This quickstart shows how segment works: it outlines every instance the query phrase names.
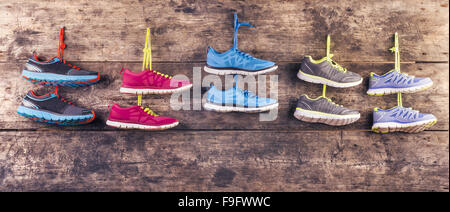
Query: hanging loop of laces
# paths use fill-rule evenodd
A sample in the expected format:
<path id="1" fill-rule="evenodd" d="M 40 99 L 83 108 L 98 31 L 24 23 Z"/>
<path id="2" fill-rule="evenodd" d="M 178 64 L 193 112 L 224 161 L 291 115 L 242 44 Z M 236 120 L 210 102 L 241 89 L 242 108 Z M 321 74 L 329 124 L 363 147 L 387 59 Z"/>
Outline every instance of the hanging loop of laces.
<path id="1" fill-rule="evenodd" d="M 151 70 L 152 71 L 156 74 L 162 76 L 162 77 L 171 79 L 173 77 L 166 74 L 164 74 L 156 71 L 152 69 L 152 61 L 151 42 L 151 37 L 150 28 L 147 28 L 147 32 L 146 37 L 145 46 L 143 50 L 144 54 L 142 69 L 143 71 L 147 69 Z"/>
<path id="2" fill-rule="evenodd" d="M 327 61 L 329 61 L 333 67 L 334 67 L 340 71 L 345 72 L 343 73 L 347 72 L 347 69 L 343 67 L 331 59 L 334 55 L 330 53 L 330 41 L 331 43 L 330 35 L 327 35 L 327 39 L 326 52 L 326 57 Z"/>
<path id="3" fill-rule="evenodd" d="M 63 26 L 60 30 L 59 44 L 57 58 L 61 60 L 62 60 L 63 56 L 63 51 L 66 47 L 65 43 L 63 42 L 64 36 L 64 28 Z"/>
<path id="4" fill-rule="evenodd" d="M 234 13 L 234 36 L 233 45 L 233 49 L 237 50 L 238 40 L 237 36 L 238 30 L 240 26 L 246 26 L 255 28 L 256 27 L 250 24 L 251 23 L 243 22 L 239 22 L 238 19 L 237 13 Z"/>

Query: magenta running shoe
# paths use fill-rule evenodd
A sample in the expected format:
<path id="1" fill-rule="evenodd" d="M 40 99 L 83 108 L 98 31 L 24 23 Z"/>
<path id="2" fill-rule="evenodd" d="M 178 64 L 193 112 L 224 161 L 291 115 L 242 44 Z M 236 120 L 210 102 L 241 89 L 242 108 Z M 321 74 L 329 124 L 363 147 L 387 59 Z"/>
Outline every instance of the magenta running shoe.
<path id="1" fill-rule="evenodd" d="M 163 130 L 175 127 L 180 123 L 174 118 L 160 116 L 158 115 L 148 108 L 145 108 L 137 105 L 126 108 L 122 108 L 118 105 L 114 104 L 111 109 L 106 125 L 117 128 L 132 129 L 157 130 Z"/>
<path id="2" fill-rule="evenodd" d="M 120 90 L 121 93 L 136 94 L 168 94 L 185 91 L 191 88 L 192 84 L 190 81 L 173 79 L 172 77 L 158 72 L 153 70 L 148 69 L 138 73 L 135 73 L 126 68 L 123 72 L 123 79 L 122 84 Z"/>

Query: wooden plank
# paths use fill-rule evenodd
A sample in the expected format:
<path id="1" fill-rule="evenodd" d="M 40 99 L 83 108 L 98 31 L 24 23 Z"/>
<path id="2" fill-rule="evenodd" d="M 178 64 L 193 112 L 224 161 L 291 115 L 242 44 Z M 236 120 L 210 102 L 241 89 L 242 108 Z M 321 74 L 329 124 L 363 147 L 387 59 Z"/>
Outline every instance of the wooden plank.
<path id="1" fill-rule="evenodd" d="M 197 132 L 149 132 L 137 131 L 105 132 L 57 132 L 0 132 L 0 191 L 7 191 L 445 191 L 449 191 L 449 157 L 448 132 L 426 132 L 419 134 L 382 135 L 365 132 L 312 132 L 292 133 L 259 131 Z"/>
<path id="2" fill-rule="evenodd" d="M 36 50 L 44 56 L 55 56 L 57 51 L 59 27 L 66 26 L 66 59 L 74 61 L 139 61 L 141 57 L 146 27 L 152 26 L 153 57 L 155 61 L 166 62 L 174 61 L 195 62 L 205 61 L 206 46 L 210 45 L 223 52 L 232 46 L 233 22 L 232 12 L 238 12 L 240 20 L 254 24 L 257 29 L 241 28 L 239 36 L 241 49 L 263 59 L 292 62 L 299 61 L 304 55 L 323 56 L 325 52 L 325 38 L 328 33 L 332 35 L 332 50 L 336 55 L 337 61 L 389 61 L 392 55 L 386 50 L 392 46 L 392 34 L 399 32 L 403 61 L 448 61 L 449 31 L 448 1 L 437 0 L 427 1 L 420 0 L 396 1 L 387 0 L 373 1 L 329 1 L 325 4 L 320 1 L 255 1 L 185 1 L 181 0 L 167 1 L 121 1 L 111 0 L 99 2 L 84 0 L 61 3 L 53 1 L 18 0 L 0 2 L 0 61 L 23 60 L 29 57 L 32 51 Z"/>
<path id="3" fill-rule="evenodd" d="M 358 122 L 347 126 L 339 127 L 308 123 L 296 120 L 292 115 L 295 109 L 297 99 L 300 95 L 305 93 L 313 97 L 321 95 L 321 85 L 316 85 L 299 80 L 296 76 L 299 64 L 282 63 L 277 71 L 271 75 L 278 75 L 278 97 L 280 104 L 277 120 L 266 122 L 259 121 L 260 116 L 256 114 L 228 113 L 219 113 L 208 111 L 173 111 L 170 106 L 170 95 L 144 95 L 144 103 L 160 114 L 174 117 L 180 120 L 181 124 L 177 129 L 218 129 L 235 129 L 300 130 L 369 130 L 372 122 L 372 109 L 376 107 L 389 108 L 396 105 L 396 95 L 384 96 L 369 96 L 365 93 L 368 87 L 367 77 L 371 71 L 381 74 L 386 72 L 392 68 L 393 64 L 342 64 L 349 69 L 359 73 L 366 79 L 361 85 L 346 89 L 328 88 L 327 95 L 337 103 L 359 110 L 362 116 Z M 113 130 L 104 124 L 109 113 L 108 104 L 115 102 L 125 106 L 137 104 L 137 96 L 120 94 L 119 90 L 122 79 L 120 72 L 122 66 L 128 67 L 134 70 L 139 70 L 140 63 L 103 63 L 95 62 L 77 64 L 84 68 L 99 71 L 102 75 L 101 81 L 97 84 L 83 88 L 61 88 L 61 95 L 79 105 L 94 109 L 99 118 L 93 123 L 85 126 L 69 127 L 59 127 L 48 124 L 36 123 L 21 117 L 15 112 L 23 97 L 29 89 L 36 89 L 44 93 L 44 91 L 50 91 L 50 87 L 35 85 L 20 78 L 21 63 L 14 64 L 10 63 L 0 64 L 0 68 L 5 77 L 0 83 L 0 88 L 3 89 L 0 95 L 1 108 L 0 115 L 0 128 L 7 129 L 46 129 L 95 130 L 102 129 Z M 403 71 L 418 77 L 431 77 L 435 84 L 431 89 L 417 93 L 404 95 L 404 106 L 411 107 L 425 113 L 432 113 L 438 117 L 438 123 L 430 130 L 448 130 L 449 116 L 449 101 L 448 64 L 405 64 L 401 66 Z M 164 63 L 153 65 L 160 71 L 171 75 L 183 74 L 193 80 L 193 67 L 202 67 L 204 64 L 190 64 Z M 191 92 L 190 98 L 194 101 L 199 102 L 199 98 L 194 98 Z M 201 72 L 202 77 L 207 76 L 205 72 Z M 267 82 L 271 78 L 267 77 Z M 267 85 L 268 90 L 271 85 Z"/>

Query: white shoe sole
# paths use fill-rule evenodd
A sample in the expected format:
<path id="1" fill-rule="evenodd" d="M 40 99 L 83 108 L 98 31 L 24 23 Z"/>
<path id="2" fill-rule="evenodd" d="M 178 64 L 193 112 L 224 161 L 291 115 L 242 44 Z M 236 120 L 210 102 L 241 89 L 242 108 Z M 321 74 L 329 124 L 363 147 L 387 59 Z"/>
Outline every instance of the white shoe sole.
<path id="1" fill-rule="evenodd" d="M 126 123 L 113 121 L 107 120 L 106 125 L 113 127 L 125 129 L 134 129 L 153 130 L 164 130 L 175 127 L 176 126 L 180 123 L 178 122 L 172 123 L 172 124 L 157 126 L 142 125 L 140 124 Z"/>
<path id="2" fill-rule="evenodd" d="M 192 87 L 192 84 L 178 88 L 174 89 L 138 89 L 121 87 L 120 89 L 120 93 L 133 94 L 141 95 L 142 94 L 169 94 L 181 92 L 188 90 Z"/>
<path id="3" fill-rule="evenodd" d="M 203 105 L 204 109 L 209 110 L 220 112 L 240 112 L 253 113 L 257 113 L 267 111 L 278 108 L 278 103 L 262 107 L 248 107 L 250 108 L 231 106 L 223 106 L 210 103 L 206 103 Z"/>
<path id="4" fill-rule="evenodd" d="M 259 75 L 268 73 L 276 70 L 278 67 L 276 64 L 275 66 L 269 67 L 269 68 L 257 71 L 247 71 L 243 70 L 225 69 L 216 69 L 206 66 L 204 66 L 204 70 L 205 72 L 217 75 L 228 75 L 232 74 L 247 75 Z"/>
<path id="5" fill-rule="evenodd" d="M 413 93 L 428 89 L 428 88 L 432 87 L 433 83 L 433 82 L 419 86 L 407 88 L 387 88 L 373 89 L 369 89 L 367 92 L 368 95 L 383 95 L 399 93 Z"/>
<path id="6" fill-rule="evenodd" d="M 318 113 L 314 111 L 302 110 L 296 109 L 294 116 L 295 117 L 300 120 L 307 122 L 318 123 L 322 123 L 334 126 L 338 126 L 347 125 L 357 121 L 360 118 L 360 114 L 347 115 L 321 114 L 323 113 L 319 114 Z"/>
<path id="7" fill-rule="evenodd" d="M 434 125 L 437 121 L 436 119 L 432 120 L 429 120 L 411 123 L 407 123 L 407 124 L 391 122 L 381 123 L 377 123 L 372 126 L 372 131 L 379 133 L 400 132 L 417 133 L 423 131 L 428 128 Z"/>
<path id="8" fill-rule="evenodd" d="M 315 76 L 303 73 L 300 69 L 297 75 L 297 76 L 297 77 L 302 80 L 312 83 L 320 84 L 324 84 L 333 87 L 343 88 L 352 87 L 361 84 L 363 80 L 362 77 L 359 81 L 355 82 L 347 83 L 342 83 L 336 82 L 323 78 L 324 77 Z"/>

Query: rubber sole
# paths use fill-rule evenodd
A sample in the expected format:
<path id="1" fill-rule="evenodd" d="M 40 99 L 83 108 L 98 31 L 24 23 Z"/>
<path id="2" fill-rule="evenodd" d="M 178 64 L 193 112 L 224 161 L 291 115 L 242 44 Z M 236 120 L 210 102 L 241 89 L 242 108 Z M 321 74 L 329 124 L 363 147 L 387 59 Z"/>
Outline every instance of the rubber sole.
<path id="1" fill-rule="evenodd" d="M 424 121 L 418 122 L 405 124 L 401 123 L 390 122 L 386 123 L 375 123 L 372 127 L 372 131 L 378 133 L 400 132 L 415 133 L 417 133 L 425 130 L 436 124 L 437 120 L 426 120 L 428 121 Z"/>
<path id="2" fill-rule="evenodd" d="M 297 77 L 302 80 L 312 83 L 320 84 L 324 84 L 332 87 L 345 88 L 352 87 L 361 84 L 363 80 L 362 78 L 358 81 L 357 82 L 345 83 L 341 83 L 329 80 L 322 77 L 312 75 L 304 73 L 300 69 L 298 73 L 297 72 Z"/>
<path id="3" fill-rule="evenodd" d="M 144 94 L 169 94 L 181 92 L 188 90 L 192 87 L 192 84 L 178 88 L 174 89 L 141 89 L 129 88 L 121 87 L 119 91 L 120 93 L 133 94 L 139 95 Z"/>
<path id="4" fill-rule="evenodd" d="M 26 118 L 28 118 L 34 121 L 54 124 L 65 125 L 77 125 L 86 124 L 92 122 L 95 118 L 95 112 L 92 110 L 90 115 L 76 116 L 68 116 L 58 115 L 40 110 L 33 109 L 22 106 L 19 106 L 17 113 L 22 116 Z"/>
<path id="5" fill-rule="evenodd" d="M 355 122 L 360 119 L 360 114 L 350 115 L 340 115 L 319 113 L 315 111 L 303 110 L 297 109 L 294 113 L 294 117 L 298 119 L 306 122 L 317 123 L 323 123 L 328 125 L 337 126 L 347 125 Z"/>
<path id="6" fill-rule="evenodd" d="M 42 73 L 23 70 L 22 75 L 23 78 L 33 83 L 48 85 L 58 85 L 63 86 L 78 87 L 90 85 L 95 83 L 99 81 L 100 79 L 100 75 L 94 76 L 73 76 L 61 75 L 49 73 Z"/>
<path id="7" fill-rule="evenodd" d="M 432 87 L 433 83 L 432 81 L 431 83 L 419 86 L 407 88 L 387 88 L 373 89 L 369 89 L 367 92 L 368 95 L 384 95 L 400 93 L 413 93 L 425 90 L 431 87 Z"/>
<path id="8" fill-rule="evenodd" d="M 259 75 L 264 74 L 275 71 L 278 67 L 276 64 L 275 66 L 274 66 L 264 69 L 256 71 L 250 71 L 235 69 L 216 69 L 211 67 L 205 66 L 204 65 L 204 70 L 205 72 L 217 75 L 229 75 L 233 74 L 246 75 Z"/>
<path id="9" fill-rule="evenodd" d="M 252 113 L 256 113 L 268 111 L 278 108 L 278 103 L 262 107 L 248 107 L 228 106 L 224 106 L 211 103 L 208 103 L 208 102 L 203 105 L 204 109 L 212 111 L 223 112 L 239 112 Z"/>
<path id="10" fill-rule="evenodd" d="M 179 124 L 179 122 L 175 122 L 171 124 L 158 126 L 153 126 L 137 124 L 120 122 L 113 121 L 107 120 L 106 125 L 117 128 L 126 129 L 138 129 L 154 131 L 160 130 L 164 130 L 169 129 L 175 127 Z"/>

